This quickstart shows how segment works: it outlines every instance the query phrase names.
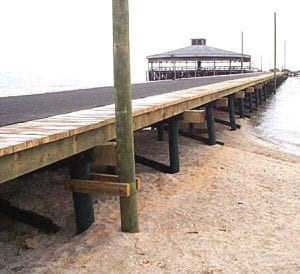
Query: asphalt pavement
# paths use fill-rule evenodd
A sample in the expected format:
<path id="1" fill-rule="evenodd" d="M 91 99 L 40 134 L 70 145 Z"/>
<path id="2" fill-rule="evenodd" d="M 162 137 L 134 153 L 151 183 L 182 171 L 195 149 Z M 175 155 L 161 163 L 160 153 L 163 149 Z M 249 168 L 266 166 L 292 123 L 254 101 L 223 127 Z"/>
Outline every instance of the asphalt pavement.
<path id="1" fill-rule="evenodd" d="M 87 109 L 110 104 L 114 102 L 114 96 L 113 87 L 101 87 L 95 88 L 58 92 L 33 95 L 6 97 L 0 98 L 0 126 L 37 119 L 84 109 Z M 233 79 L 249 77 L 258 75 L 258 73 L 220 76 L 214 76 L 194 78 L 151 82 L 132 85 L 132 98 L 134 99 L 146 97 L 170 92 L 215 83 Z"/>

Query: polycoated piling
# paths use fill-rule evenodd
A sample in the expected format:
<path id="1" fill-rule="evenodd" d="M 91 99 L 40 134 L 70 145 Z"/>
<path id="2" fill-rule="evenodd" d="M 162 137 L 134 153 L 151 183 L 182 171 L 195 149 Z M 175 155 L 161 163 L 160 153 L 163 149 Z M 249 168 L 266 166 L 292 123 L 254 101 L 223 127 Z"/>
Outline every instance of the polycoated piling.
<path id="1" fill-rule="evenodd" d="M 214 114 L 213 103 L 210 103 L 205 106 L 206 110 L 206 115 L 207 127 L 208 133 L 209 145 L 215 145 L 216 143 L 216 132 L 215 127 Z"/>
<path id="2" fill-rule="evenodd" d="M 78 235 L 84 231 L 89 228 L 94 221 L 94 214 L 92 196 L 91 194 L 83 193 L 73 192 L 73 200 L 75 212 L 76 225 Z M 70 167 L 70 171 L 71 179 L 84 179 L 88 180 L 90 172 L 89 165 L 89 155 L 86 154 L 82 154 L 74 158 Z"/>

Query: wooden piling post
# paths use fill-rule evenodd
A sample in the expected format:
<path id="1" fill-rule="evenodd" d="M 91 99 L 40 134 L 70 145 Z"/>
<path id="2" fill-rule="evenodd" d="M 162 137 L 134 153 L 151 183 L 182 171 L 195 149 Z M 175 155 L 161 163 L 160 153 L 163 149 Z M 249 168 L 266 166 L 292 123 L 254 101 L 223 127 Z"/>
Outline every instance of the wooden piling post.
<path id="1" fill-rule="evenodd" d="M 139 231 L 137 211 L 135 172 L 134 149 L 132 113 L 131 96 L 130 62 L 129 35 L 129 15 L 128 0 L 112 0 L 113 20 L 113 41 L 114 63 L 114 85 L 115 99 L 116 121 L 117 158 L 118 162 L 120 182 L 121 183 L 125 182 L 130 184 L 130 197 L 120 197 L 121 221 L 121 230 L 124 232 L 130 232 L 134 233 Z"/>
<path id="2" fill-rule="evenodd" d="M 207 127 L 208 133 L 209 145 L 215 145 L 216 143 L 216 132 L 215 127 L 214 114 L 213 103 L 210 103 L 206 105 L 206 115 Z"/>
<path id="3" fill-rule="evenodd" d="M 75 216 L 77 229 L 77 233 L 79 234 L 89 228 L 94 221 L 94 213 L 93 206 L 92 195 L 87 193 L 83 193 L 73 192 L 73 200 L 75 212 Z M 89 153 L 84 153 L 75 157 L 70 167 L 70 171 L 71 179 L 89 179 L 90 170 L 89 167 L 89 162 L 91 159 Z"/>
<path id="4" fill-rule="evenodd" d="M 180 167 L 179 166 L 179 158 L 178 139 L 178 121 L 172 120 L 168 122 L 169 126 L 169 151 L 170 169 L 170 173 L 175 173 L 179 172 Z"/>
<path id="5" fill-rule="evenodd" d="M 234 94 L 232 94 L 228 96 L 228 107 L 230 123 L 231 130 L 236 130 L 235 112 L 234 99 Z"/>
<path id="6" fill-rule="evenodd" d="M 276 65 L 277 67 L 276 63 L 276 59 L 277 55 L 276 57 L 277 45 L 277 32 L 276 27 L 277 29 L 276 16 L 276 12 L 274 12 L 274 84 L 273 91 L 275 95 L 276 93 L 276 89 L 277 85 L 276 80 L 277 82 L 276 75 L 277 70 Z"/>

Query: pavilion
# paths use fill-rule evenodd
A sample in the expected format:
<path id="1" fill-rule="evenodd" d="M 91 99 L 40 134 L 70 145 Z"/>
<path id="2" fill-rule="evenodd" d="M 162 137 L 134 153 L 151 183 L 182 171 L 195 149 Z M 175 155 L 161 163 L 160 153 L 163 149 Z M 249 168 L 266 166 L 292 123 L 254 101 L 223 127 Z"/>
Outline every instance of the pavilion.
<path id="1" fill-rule="evenodd" d="M 147 76 L 149 81 L 163 80 L 206 76 L 217 75 L 234 74 L 251 72 L 251 56 L 244 54 L 220 49 L 212 47 L 206 45 L 206 39 L 200 38 L 195 39 L 191 39 L 191 46 L 154 55 L 148 56 L 148 69 Z"/>

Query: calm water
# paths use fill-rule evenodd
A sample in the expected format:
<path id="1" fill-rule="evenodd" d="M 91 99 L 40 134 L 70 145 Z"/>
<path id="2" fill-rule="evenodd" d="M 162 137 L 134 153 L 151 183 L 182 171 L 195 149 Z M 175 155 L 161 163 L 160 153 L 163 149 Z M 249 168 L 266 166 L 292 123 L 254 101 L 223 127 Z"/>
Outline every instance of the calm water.
<path id="1" fill-rule="evenodd" d="M 87 88 L 93 87 L 104 86 L 111 84 L 107 82 L 101 81 L 97 75 L 92 75 L 88 74 L 79 76 L 74 74 L 68 74 L 60 75 L 52 73 L 41 73 L 15 72 L 0 72 L 0 97 L 36 94 L 42 93 L 62 91 Z"/>
<path id="2" fill-rule="evenodd" d="M 257 136 L 273 143 L 277 145 L 281 148 L 295 154 L 300 155 L 300 78 L 292 77 L 286 80 L 278 89 L 276 95 L 269 99 L 266 105 L 261 110 L 251 117 L 254 127 L 254 132 Z"/>

